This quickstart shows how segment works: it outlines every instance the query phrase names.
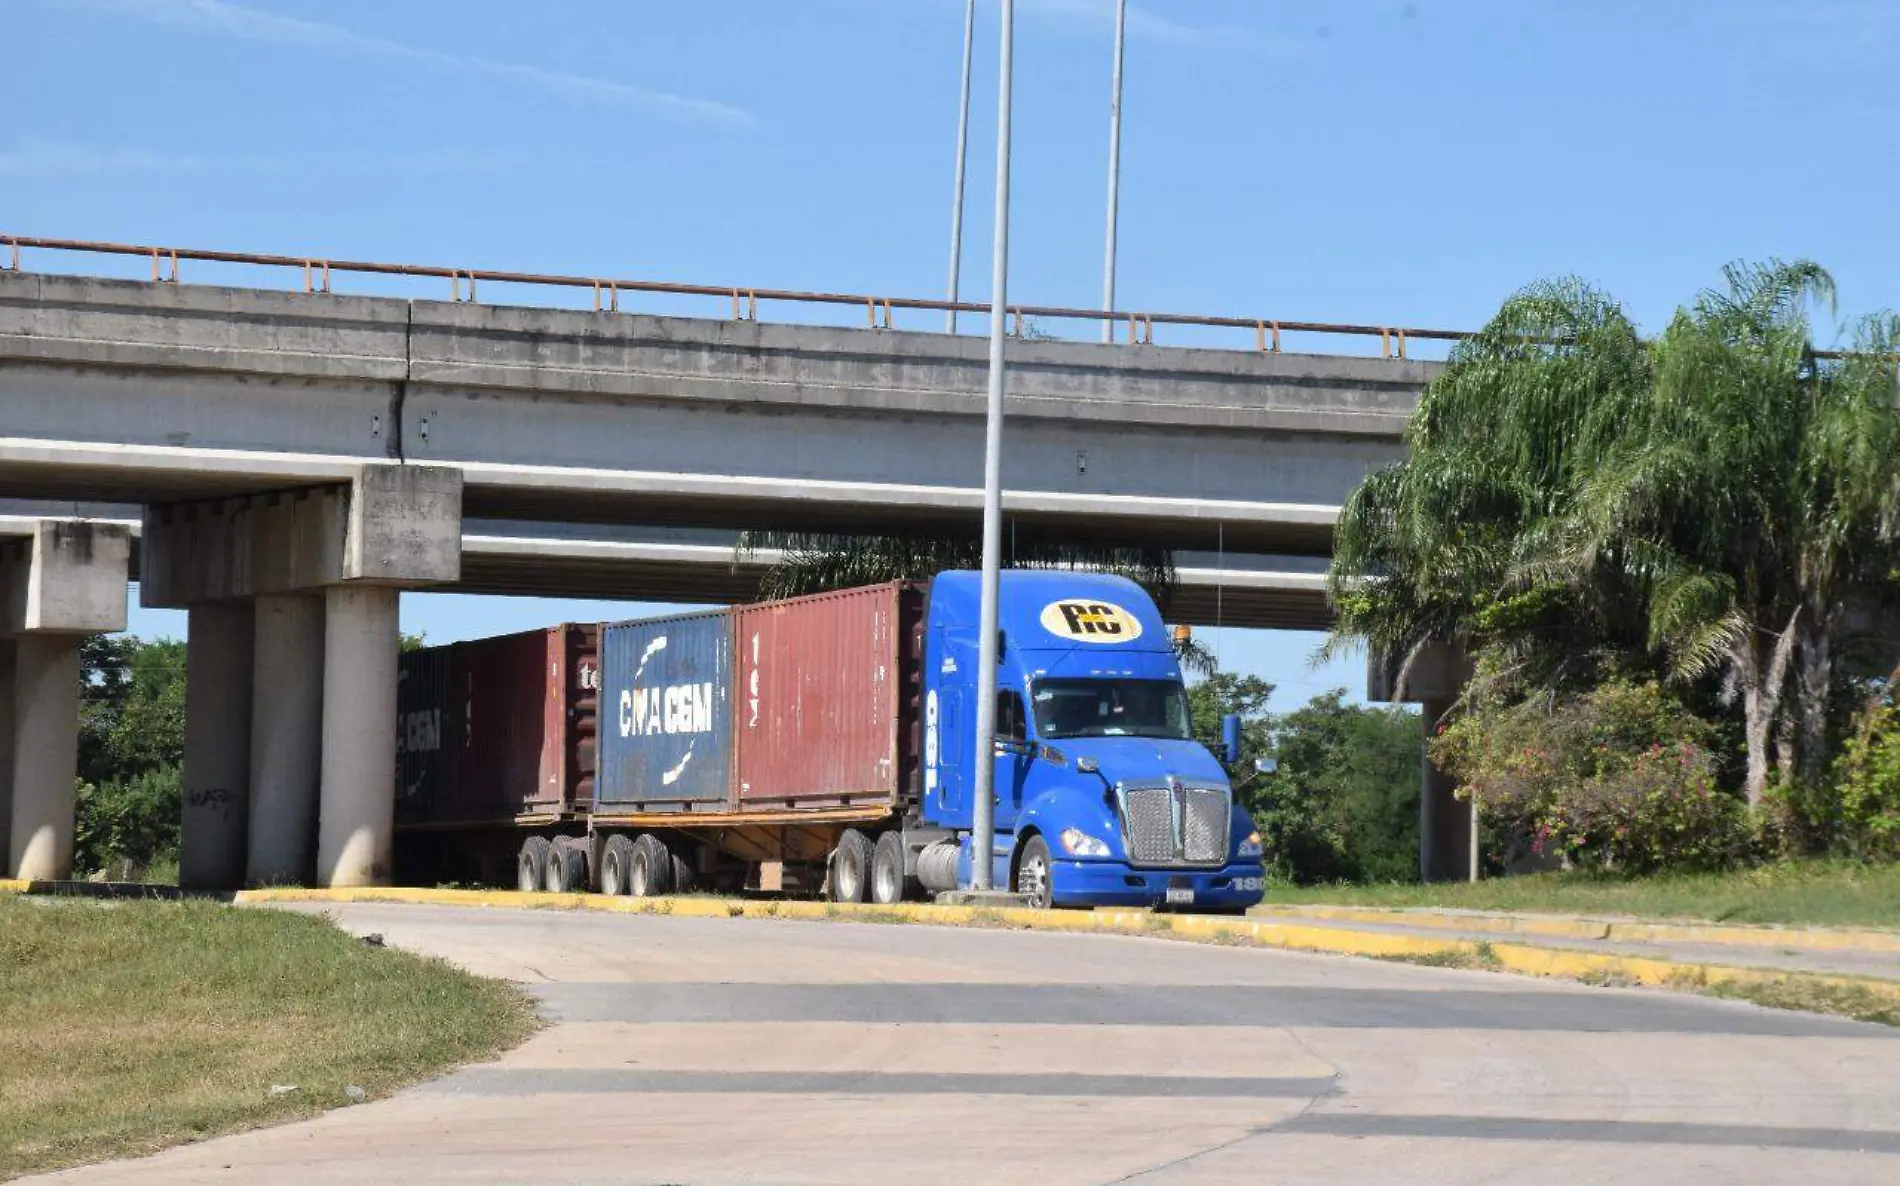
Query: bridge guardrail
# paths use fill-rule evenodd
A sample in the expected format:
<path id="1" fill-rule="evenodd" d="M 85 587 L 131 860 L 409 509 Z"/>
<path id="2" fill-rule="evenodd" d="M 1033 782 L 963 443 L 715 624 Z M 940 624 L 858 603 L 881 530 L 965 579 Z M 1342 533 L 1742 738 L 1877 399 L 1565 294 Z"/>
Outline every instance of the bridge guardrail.
<path id="1" fill-rule="evenodd" d="M 863 307 L 870 329 L 892 329 L 895 310 L 989 314 L 989 304 L 964 301 L 682 283 L 335 259 L 318 257 L 2 235 L 10 250 L 10 271 L 21 271 L 23 249 L 150 258 L 152 282 L 180 283 L 180 260 L 294 269 L 300 272 L 305 293 L 330 293 L 333 273 L 442 278 L 450 281 L 451 301 L 476 302 L 479 282 L 592 290 L 595 312 L 619 312 L 621 293 L 644 293 L 729 299 L 732 320 L 757 320 L 760 302 Z M 1014 336 L 1023 337 L 1027 318 L 1103 322 L 1126 326 L 1127 344 L 1153 345 L 1157 324 L 1252 331 L 1254 349 L 1262 353 L 1280 353 L 1284 333 L 1378 338 L 1382 357 L 1406 359 L 1411 341 L 1456 341 L 1470 336 L 1467 331 L 1291 320 L 1011 304 L 1007 308 Z"/>

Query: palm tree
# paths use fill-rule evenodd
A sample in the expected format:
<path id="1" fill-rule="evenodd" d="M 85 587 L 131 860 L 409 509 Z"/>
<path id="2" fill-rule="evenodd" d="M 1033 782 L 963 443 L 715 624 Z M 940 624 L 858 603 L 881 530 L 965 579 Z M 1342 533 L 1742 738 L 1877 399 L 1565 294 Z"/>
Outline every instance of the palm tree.
<path id="1" fill-rule="evenodd" d="M 1592 541 L 1615 541 L 1640 562 L 1650 639 L 1679 679 L 1719 673 L 1742 705 L 1748 760 L 1746 788 L 1751 803 L 1759 801 L 1768 784 L 1770 744 L 1779 734 L 1783 774 L 1815 784 L 1826 770 L 1837 655 L 1851 604 L 1885 578 L 1892 564 L 1900 440 L 1892 362 L 1898 338 L 1891 314 L 1865 320 L 1844 359 L 1822 359 L 1814 348 L 1808 310 L 1835 303 L 1833 279 L 1814 263 L 1774 263 L 1727 268 L 1725 290 L 1706 293 L 1675 317 L 1654 348 L 1656 377 L 1646 409 L 1632 419 L 1612 458 L 1584 489 L 1578 515 Z M 1786 712 L 1785 698 L 1792 685 L 1796 711 Z"/>
<path id="2" fill-rule="evenodd" d="M 1482 330 L 1454 347 L 1446 369 L 1427 391 L 1407 431 L 1408 459 L 1370 476 L 1346 502 L 1336 528 L 1329 589 L 1339 620 L 1324 653 L 1360 644 L 1398 660 L 1401 696 L 1414 660 L 1435 642 L 1483 653 L 1480 681 L 1499 693 L 1578 682 L 1642 645 L 1618 610 L 1628 596 L 1614 567 L 1603 567 L 1581 582 L 1572 571 L 1552 572 L 1544 562 L 1570 538 L 1563 516 L 1650 383 L 1648 358 L 1632 323 L 1615 302 L 1578 280 L 1562 280 L 1535 285 L 1512 296 Z"/>

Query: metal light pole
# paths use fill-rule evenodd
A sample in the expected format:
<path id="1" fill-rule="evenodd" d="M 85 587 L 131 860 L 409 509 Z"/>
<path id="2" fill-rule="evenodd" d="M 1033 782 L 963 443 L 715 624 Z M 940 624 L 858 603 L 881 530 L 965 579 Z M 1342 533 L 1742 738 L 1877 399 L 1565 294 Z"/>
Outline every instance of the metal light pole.
<path id="1" fill-rule="evenodd" d="M 958 122 L 948 286 L 948 300 L 953 306 L 958 301 L 967 149 L 967 127 L 971 79 L 973 38 L 976 0 L 967 0 L 963 38 L 962 67 Z M 957 333 L 957 311 L 953 308 L 946 312 L 946 331 L 951 334 Z"/>
<path id="2" fill-rule="evenodd" d="M 998 659 L 998 608 L 1002 543 L 1001 500 L 1001 451 L 1004 408 L 1012 68 L 1014 0 L 1002 0 L 992 298 L 985 450 L 980 627 L 976 715 L 976 743 L 973 815 L 972 888 L 980 892 L 992 888 L 996 674 Z"/>
<path id="3" fill-rule="evenodd" d="M 1102 310 L 1106 313 L 1114 311 L 1117 237 L 1125 23 L 1127 10 L 1127 0 L 1118 0 L 1114 41 L 1111 98 L 1111 116 L 1106 238 Z M 1102 321 L 1102 342 L 1112 343 L 1114 327 L 1109 319 Z"/>

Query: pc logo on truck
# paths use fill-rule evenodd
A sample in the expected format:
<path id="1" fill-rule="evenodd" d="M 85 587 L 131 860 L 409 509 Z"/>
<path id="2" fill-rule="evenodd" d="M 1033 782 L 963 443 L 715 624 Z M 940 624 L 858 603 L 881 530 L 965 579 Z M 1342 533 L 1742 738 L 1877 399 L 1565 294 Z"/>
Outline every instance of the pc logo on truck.
<path id="1" fill-rule="evenodd" d="M 1039 617 L 1042 626 L 1056 636 L 1075 641 L 1105 644 L 1126 643 L 1139 638 L 1142 633 L 1141 623 L 1134 615 L 1112 603 L 1074 599 L 1053 602 L 1046 606 Z"/>

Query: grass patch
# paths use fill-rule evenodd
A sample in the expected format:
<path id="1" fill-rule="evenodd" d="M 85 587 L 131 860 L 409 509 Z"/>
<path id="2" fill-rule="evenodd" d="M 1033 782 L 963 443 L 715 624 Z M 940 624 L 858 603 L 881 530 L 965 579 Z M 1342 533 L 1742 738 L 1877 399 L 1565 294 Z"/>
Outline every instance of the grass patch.
<path id="1" fill-rule="evenodd" d="M 1501 965 L 1491 944 L 1487 942 L 1479 942 L 1468 948 L 1449 949 L 1426 953 L 1396 953 L 1377 955 L 1370 957 L 1386 962 L 1403 963 L 1427 967 L 1490 971 L 1497 970 Z"/>
<path id="2" fill-rule="evenodd" d="M 1680 875 L 1635 879 L 1578 873 L 1547 873 L 1494 879 L 1472 884 L 1274 887 L 1266 900 L 1275 905 L 1319 904 L 1406 907 L 1439 907 L 1496 911 L 1607 914 L 1720 922 L 1900 928 L 1900 864 L 1869 865 L 1834 861 L 1797 861 L 1723 874 Z"/>
<path id="3" fill-rule="evenodd" d="M 1891 1026 L 1900 1026 L 1900 999 L 1860 987 L 1816 982 L 1798 976 L 1783 979 L 1754 983 L 1723 981 L 1706 986 L 1702 991 L 1711 996 L 1748 1001 L 1766 1007 L 1798 1011 L 1829 1014 Z"/>
<path id="4" fill-rule="evenodd" d="M 0 1177 L 153 1151 L 165 1146 L 310 1114 L 347 1102 L 346 1088 L 357 1086 L 373 1097 L 465 1061 L 487 1057 L 524 1039 L 537 1025 L 529 998 L 510 985 L 477 977 L 442 961 L 364 944 L 319 917 L 198 902 L 102 901 L 0 895 L 0 1173 Z M 273 1094 L 273 1085 L 294 1085 L 298 1090 Z"/>

